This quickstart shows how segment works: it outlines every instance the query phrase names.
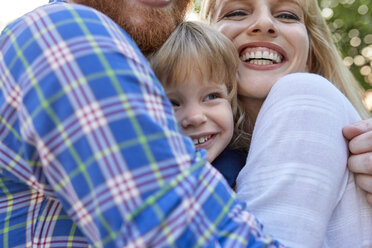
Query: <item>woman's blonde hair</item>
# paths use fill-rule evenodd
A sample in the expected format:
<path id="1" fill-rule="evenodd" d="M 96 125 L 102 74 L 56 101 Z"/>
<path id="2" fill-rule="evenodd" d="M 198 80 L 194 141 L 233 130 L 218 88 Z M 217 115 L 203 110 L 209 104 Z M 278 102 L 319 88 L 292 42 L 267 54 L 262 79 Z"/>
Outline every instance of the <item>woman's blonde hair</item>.
<path id="1" fill-rule="evenodd" d="M 310 42 L 309 61 L 309 72 L 319 74 L 326 78 L 331 82 L 342 92 L 343 92 L 358 111 L 362 118 L 368 118 L 371 116 L 371 112 L 367 109 L 363 103 L 362 98 L 364 91 L 351 72 L 344 64 L 340 53 L 332 40 L 330 31 L 321 13 L 317 0 L 297 0 L 297 3 L 302 7 L 304 14 L 304 21 L 309 37 Z M 204 0 L 201 7 L 200 16 L 201 19 L 210 23 L 213 22 L 215 13 L 221 1 L 222 0 Z"/>
<path id="2" fill-rule="evenodd" d="M 195 74 L 201 78 L 206 77 L 216 83 L 225 84 L 228 91 L 228 95 L 233 113 L 235 125 L 233 140 L 231 144 L 234 148 L 242 148 L 246 149 L 246 144 L 249 138 L 248 134 L 243 131 L 243 122 L 247 119 L 237 103 L 237 74 L 239 63 L 240 63 L 236 49 L 230 40 L 221 33 L 210 26 L 199 22 L 185 21 L 179 25 L 158 51 L 153 54 L 148 58 L 155 73 L 165 88 L 170 85 L 175 86 L 183 83 L 191 74 Z"/>

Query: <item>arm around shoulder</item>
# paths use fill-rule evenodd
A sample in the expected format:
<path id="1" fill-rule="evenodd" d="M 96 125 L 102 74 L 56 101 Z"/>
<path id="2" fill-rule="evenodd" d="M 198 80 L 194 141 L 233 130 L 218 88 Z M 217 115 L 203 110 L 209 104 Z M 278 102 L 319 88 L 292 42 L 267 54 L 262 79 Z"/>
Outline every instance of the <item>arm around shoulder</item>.
<path id="1" fill-rule="evenodd" d="M 342 94 L 327 80 L 317 75 L 305 73 L 298 73 L 285 76 L 276 83 L 262 106 L 256 122 L 246 165 L 238 176 L 237 185 L 237 199 L 245 200 L 252 211 L 264 225 L 266 230 L 281 241 L 293 247 L 319 247 L 325 239 L 329 220 L 345 189 L 348 178 L 346 163 L 348 155 L 346 144 L 341 132 L 342 127 L 359 118 L 356 112 Z"/>

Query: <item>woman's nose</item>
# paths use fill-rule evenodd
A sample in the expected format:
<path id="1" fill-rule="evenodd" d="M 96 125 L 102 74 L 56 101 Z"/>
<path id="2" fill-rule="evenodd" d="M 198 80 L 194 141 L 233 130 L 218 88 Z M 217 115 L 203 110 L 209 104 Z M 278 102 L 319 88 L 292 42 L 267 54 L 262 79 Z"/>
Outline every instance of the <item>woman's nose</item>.
<path id="1" fill-rule="evenodd" d="M 275 23 L 275 19 L 272 15 L 271 11 L 267 9 L 264 10 L 261 10 L 257 12 L 253 17 L 252 15 L 253 22 L 248 29 L 248 33 L 251 35 L 268 35 L 273 37 L 277 37 L 278 31 Z"/>

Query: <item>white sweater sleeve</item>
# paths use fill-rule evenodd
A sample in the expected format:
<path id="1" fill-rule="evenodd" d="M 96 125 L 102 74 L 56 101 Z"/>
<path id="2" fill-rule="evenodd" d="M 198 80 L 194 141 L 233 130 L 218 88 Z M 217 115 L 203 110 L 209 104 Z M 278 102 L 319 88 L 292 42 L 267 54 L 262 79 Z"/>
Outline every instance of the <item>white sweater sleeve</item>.
<path id="1" fill-rule="evenodd" d="M 256 122 L 247 162 L 237 179 L 237 196 L 239 200 L 246 201 L 250 210 L 254 213 L 263 224 L 265 231 L 289 246 L 296 247 L 322 247 L 330 219 L 346 187 L 348 179 L 347 161 L 348 155 L 347 144 L 342 135 L 342 128 L 346 125 L 359 120 L 359 115 L 345 97 L 327 80 L 317 75 L 305 73 L 297 73 L 285 76 L 275 84 L 263 105 Z"/>

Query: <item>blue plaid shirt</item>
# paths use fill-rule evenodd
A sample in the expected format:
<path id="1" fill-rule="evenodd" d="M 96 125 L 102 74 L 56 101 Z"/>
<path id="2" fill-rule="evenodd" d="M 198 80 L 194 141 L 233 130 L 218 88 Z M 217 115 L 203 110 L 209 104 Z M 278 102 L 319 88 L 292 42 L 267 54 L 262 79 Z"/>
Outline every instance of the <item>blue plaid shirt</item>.
<path id="1" fill-rule="evenodd" d="M 6 27 L 0 37 L 0 119 L 0 247 L 86 247 L 90 245 L 97 247 L 274 247 L 281 246 L 262 232 L 262 227 L 251 214 L 246 211 L 244 204 L 235 201 L 234 194 L 220 174 L 206 162 L 205 151 L 195 151 L 190 139 L 181 135 L 170 105 L 159 82 L 155 77 L 146 60 L 129 36 L 111 20 L 99 12 L 85 6 L 54 1 L 27 14 Z"/>

